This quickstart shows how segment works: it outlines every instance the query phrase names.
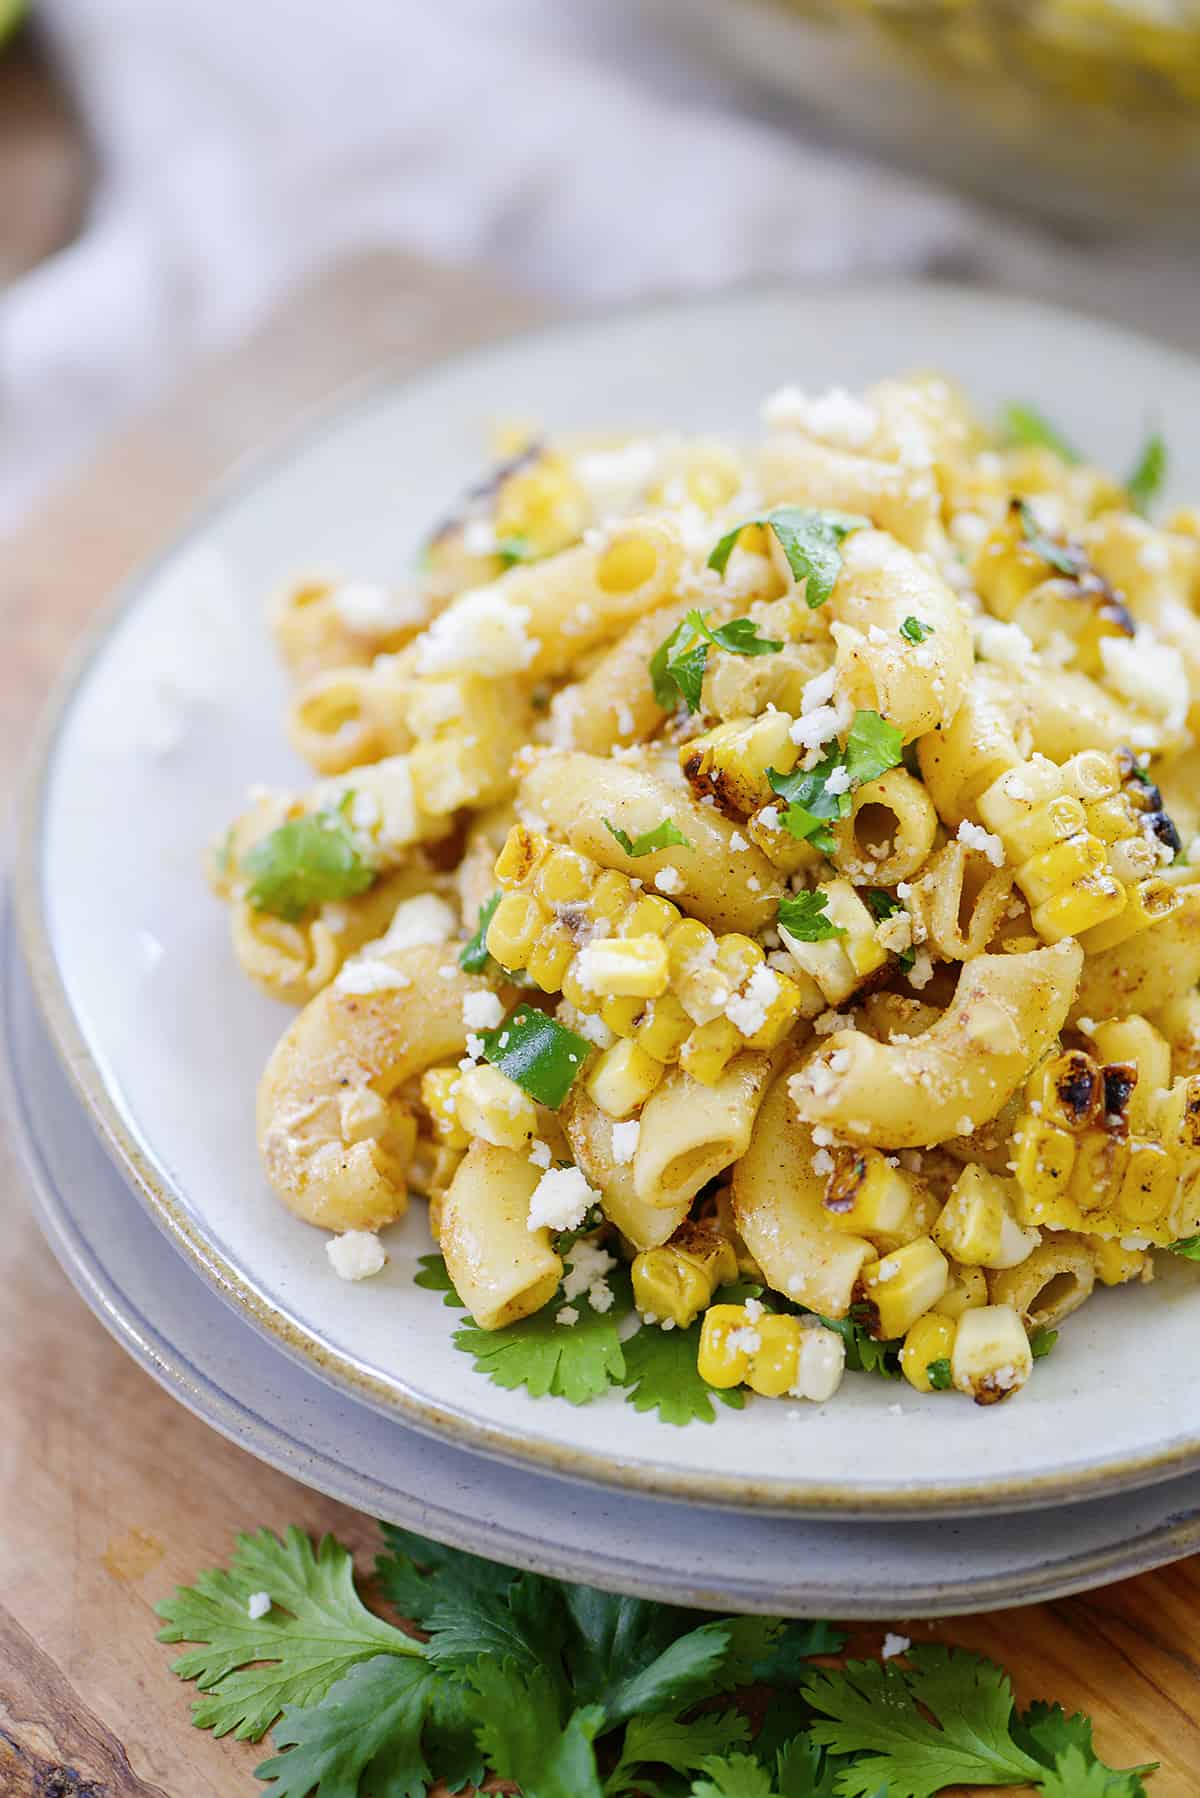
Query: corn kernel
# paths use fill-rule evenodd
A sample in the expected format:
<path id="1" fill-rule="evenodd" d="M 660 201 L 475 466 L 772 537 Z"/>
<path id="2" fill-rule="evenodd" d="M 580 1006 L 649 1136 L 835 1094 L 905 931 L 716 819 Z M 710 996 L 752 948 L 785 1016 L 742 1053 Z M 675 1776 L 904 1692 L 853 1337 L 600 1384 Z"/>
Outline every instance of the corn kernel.
<path id="1" fill-rule="evenodd" d="M 752 1352 L 745 1380 L 753 1390 L 766 1397 L 778 1397 L 790 1391 L 796 1381 L 801 1337 L 804 1332 L 800 1319 L 793 1316 L 765 1314 L 752 1326 L 760 1345 Z"/>
<path id="2" fill-rule="evenodd" d="M 565 848 L 554 848 L 540 865 L 535 883 L 536 894 L 547 907 L 580 903 L 587 898 L 592 882 L 592 874 L 586 859 Z M 499 861 L 496 870 L 498 879 L 503 879 Z"/>
<path id="3" fill-rule="evenodd" d="M 561 991 L 562 983 L 575 952 L 575 947 L 563 925 L 556 921 L 547 926 L 528 952 L 524 970 L 544 992 Z"/>
<path id="4" fill-rule="evenodd" d="M 535 1104 L 517 1084 L 497 1068 L 484 1063 L 463 1071 L 455 1096 L 455 1105 L 460 1122 L 469 1133 L 497 1146 L 516 1149 L 530 1141 L 537 1131 L 537 1113 Z"/>
<path id="5" fill-rule="evenodd" d="M 663 1076 L 663 1063 L 648 1054 L 629 1038 L 623 1038 L 598 1056 L 587 1076 L 586 1091 L 600 1110 L 614 1119 L 627 1118 L 647 1100 Z"/>
<path id="6" fill-rule="evenodd" d="M 729 1062 L 742 1046 L 743 1039 L 735 1026 L 726 1017 L 718 1017 L 692 1030 L 682 1045 L 679 1055 L 680 1065 L 689 1075 L 705 1084 L 715 1083 Z"/>
<path id="7" fill-rule="evenodd" d="M 891 1235 L 901 1230 L 912 1209 L 913 1188 L 911 1180 L 903 1171 L 893 1168 L 880 1150 L 840 1148 L 834 1152 L 834 1167 L 827 1180 L 823 1200 L 829 1223 L 839 1231 L 871 1238 L 880 1233 Z"/>
<path id="8" fill-rule="evenodd" d="M 449 1148 L 465 1150 L 469 1145 L 470 1138 L 459 1120 L 454 1094 L 461 1079 L 460 1071 L 455 1067 L 435 1067 L 427 1070 L 422 1076 L 420 1089 L 421 1101 L 429 1112 L 438 1141 Z"/>
<path id="9" fill-rule="evenodd" d="M 631 1267 L 635 1304 L 640 1313 L 671 1319 L 679 1328 L 687 1328 L 702 1309 L 708 1306 L 716 1289 L 738 1278 L 737 1258 L 729 1239 L 713 1226 L 688 1221 L 681 1225 L 665 1245 L 638 1253 Z"/>
<path id="10" fill-rule="evenodd" d="M 697 1360 L 697 1371 L 707 1384 L 718 1389 L 729 1389 L 743 1383 L 749 1370 L 751 1357 L 745 1344 L 747 1336 L 754 1338 L 745 1309 L 742 1305 L 719 1304 L 710 1307 L 704 1314 Z"/>
<path id="11" fill-rule="evenodd" d="M 1041 1237 L 1036 1229 L 1022 1228 L 1013 1214 L 1012 1197 L 1015 1191 L 1011 1182 L 1003 1180 L 976 1163 L 966 1166 L 958 1178 L 932 1232 L 935 1241 L 949 1257 L 963 1265 L 1000 1269 L 1018 1265 L 1038 1246 Z"/>
<path id="12" fill-rule="evenodd" d="M 947 1315 L 930 1312 L 918 1319 L 908 1330 L 899 1353 L 901 1370 L 904 1376 L 917 1391 L 924 1392 L 935 1390 L 929 1377 L 929 1366 L 939 1361 L 950 1361 L 957 1332 L 956 1322 Z M 947 1388 L 949 1383 L 949 1370 L 947 1370 Z"/>
<path id="13" fill-rule="evenodd" d="M 635 1032 L 637 1044 L 648 1055 L 663 1063 L 672 1063 L 679 1059 L 682 1047 L 692 1031 L 692 1023 L 676 996 L 669 991 L 647 1005 Z"/>
<path id="14" fill-rule="evenodd" d="M 668 951 L 662 939 L 654 935 L 594 940 L 580 950 L 576 961 L 575 976 L 580 984 L 594 993 L 607 996 L 653 998 L 666 991 L 670 976 Z"/>
<path id="15" fill-rule="evenodd" d="M 773 794 L 765 771 L 771 767 L 785 774 L 795 765 L 798 751 L 788 736 L 792 718 L 784 711 L 768 711 L 755 718 L 731 720 L 683 744 L 678 757 L 685 777 L 696 793 L 715 798 L 719 807 L 728 814 L 742 816 L 771 801 Z"/>
<path id="16" fill-rule="evenodd" d="M 917 1318 L 933 1307 L 945 1292 L 949 1277 L 949 1262 L 930 1238 L 924 1237 L 891 1252 L 887 1256 L 864 1265 L 859 1276 L 864 1299 L 874 1306 L 878 1316 L 878 1329 L 872 1332 L 885 1341 L 903 1336 Z"/>
<path id="17" fill-rule="evenodd" d="M 956 1388 L 971 1395 L 977 1404 L 990 1404 L 1006 1399 L 1026 1382 L 1032 1369 L 1032 1356 L 1024 1327 L 1016 1310 L 1011 1305 L 990 1305 L 966 1311 L 959 1320 L 951 1358 L 953 1382 Z"/>

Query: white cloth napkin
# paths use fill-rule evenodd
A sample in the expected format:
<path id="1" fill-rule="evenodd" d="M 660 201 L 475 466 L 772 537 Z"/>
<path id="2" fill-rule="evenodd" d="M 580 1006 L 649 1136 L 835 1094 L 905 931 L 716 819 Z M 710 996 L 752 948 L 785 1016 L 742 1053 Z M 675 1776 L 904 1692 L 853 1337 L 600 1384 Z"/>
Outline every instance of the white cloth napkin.
<path id="1" fill-rule="evenodd" d="M 492 267 L 524 287 L 588 299 L 719 283 L 756 274 L 952 270 L 1067 299 L 1200 343 L 1197 263 L 1136 249 L 1067 250 L 929 185 L 832 150 L 754 114 L 736 83 L 700 76 L 669 54 L 630 0 L 442 0 L 107 0 L 39 0 L 39 8 L 94 145 L 98 190 L 80 240 L 0 295 L 0 530 L 15 523 L 44 488 L 200 354 L 244 332 L 289 284 L 340 255 L 384 244 Z"/>

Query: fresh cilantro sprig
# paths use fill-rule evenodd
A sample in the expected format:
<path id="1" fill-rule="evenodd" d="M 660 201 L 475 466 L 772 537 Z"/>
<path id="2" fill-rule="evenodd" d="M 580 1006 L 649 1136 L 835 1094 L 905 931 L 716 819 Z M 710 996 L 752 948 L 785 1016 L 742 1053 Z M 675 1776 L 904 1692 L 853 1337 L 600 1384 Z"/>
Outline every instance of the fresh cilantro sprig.
<path id="1" fill-rule="evenodd" d="M 836 743 L 812 769 L 782 774 L 770 767 L 766 772 L 770 788 L 788 803 L 781 823 L 797 839 L 810 841 L 825 855 L 832 855 L 836 845 L 829 823 L 849 817 L 852 809 L 851 793 L 857 787 L 874 780 L 902 761 L 903 733 L 873 710 L 861 709 L 855 713 L 844 751 Z M 831 783 L 831 776 L 843 769 L 847 778 Z"/>
<path id="2" fill-rule="evenodd" d="M 422 1634 L 421 1640 L 368 1611 L 355 1592 L 350 1554 L 329 1537 L 317 1548 L 297 1531 L 240 1538 L 231 1568 L 211 1570 L 161 1604 L 166 1640 L 198 1643 L 173 1669 L 209 1689 L 194 1709 L 197 1725 L 258 1740 L 273 1725 L 275 1754 L 256 1769 L 268 1798 L 426 1798 L 436 1779 L 453 1794 L 495 1779 L 517 1783 L 527 1798 L 932 1798 L 950 1784 L 1030 1784 L 1047 1798 L 1143 1798 L 1151 1765 L 1115 1771 L 1096 1755 L 1090 1719 L 1038 1701 L 1018 1715 L 1007 1674 L 978 1655 L 934 1646 L 910 1649 L 902 1660 L 815 1666 L 813 1657 L 840 1655 L 846 1637 L 823 1622 L 706 1615 L 522 1572 L 385 1525 L 377 1588 Z M 254 1622 L 246 1606 L 258 1590 L 273 1598 L 271 1611 Z M 753 1684 L 768 1701 L 744 1708 L 736 1695 Z"/>
<path id="3" fill-rule="evenodd" d="M 999 422 L 1000 436 L 1007 446 L 1018 448 L 1038 448 L 1050 450 L 1068 464 L 1077 465 L 1082 459 L 1080 454 L 1058 429 L 1033 406 L 1023 403 L 1012 403 L 1004 409 Z"/>
<path id="4" fill-rule="evenodd" d="M 365 852 L 348 819 L 349 794 L 338 808 L 310 813 L 284 823 L 255 843 L 241 858 L 241 871 L 248 881 L 247 895 L 253 907 L 294 923 L 321 904 L 353 898 L 373 885 L 378 871 Z"/>
<path id="5" fill-rule="evenodd" d="M 503 895 L 497 890 L 480 907 L 475 931 L 459 953 L 459 965 L 467 972 L 479 974 L 485 971 L 490 959 L 486 944 L 488 927 Z"/>
<path id="6" fill-rule="evenodd" d="M 533 1397 L 556 1396 L 576 1405 L 588 1403 L 625 1381 L 627 1362 L 618 1327 L 633 1307 L 626 1275 L 619 1269 L 608 1278 L 614 1302 L 604 1313 L 595 1309 L 585 1293 L 569 1301 L 578 1318 L 572 1325 L 557 1320 L 568 1301 L 561 1294 L 533 1315 L 499 1330 L 483 1330 L 470 1323 L 455 1331 L 454 1346 L 473 1357 L 475 1369 L 506 1390 L 524 1388 Z"/>
<path id="7" fill-rule="evenodd" d="M 1179 1239 L 1167 1246 L 1172 1254 L 1194 1261 L 1200 1261 L 1200 1235 L 1194 1235 L 1186 1238 Z"/>
<path id="8" fill-rule="evenodd" d="M 697 1362 L 701 1325 L 699 1319 L 686 1329 L 663 1330 L 659 1325 L 646 1325 L 624 1344 L 625 1382 L 628 1386 L 627 1399 L 637 1411 L 655 1411 L 662 1422 L 681 1427 L 693 1421 L 712 1423 L 716 1420 L 715 1401 L 734 1409 L 742 1409 L 746 1400 L 741 1388 L 719 1389 L 710 1386 L 698 1373 Z"/>
<path id="9" fill-rule="evenodd" d="M 691 843 L 670 818 L 665 818 L 656 827 L 631 839 L 625 831 L 603 818 L 604 826 L 628 856 L 635 859 L 674 846 L 692 847 Z"/>
<path id="10" fill-rule="evenodd" d="M 693 607 L 685 616 L 650 658 L 649 670 L 653 692 L 658 704 L 666 710 L 673 710 L 681 699 L 692 714 L 700 710 L 702 687 L 710 645 L 738 655 L 755 656 L 779 652 L 783 647 L 782 641 L 760 636 L 756 622 L 748 618 L 735 619 L 717 627 L 709 627 L 706 613 Z"/>
<path id="11" fill-rule="evenodd" d="M 777 912 L 777 923 L 798 941 L 817 942 L 844 936 L 847 931 L 827 916 L 828 895 L 815 890 L 786 895 L 780 899 Z"/>
<path id="12" fill-rule="evenodd" d="M 744 530 L 754 525 L 770 530 L 779 543 L 796 583 L 804 581 L 806 604 L 814 610 L 828 600 L 842 568 L 841 544 L 849 533 L 871 527 L 869 518 L 833 510 L 786 506 L 742 522 L 719 540 L 708 558 L 708 567 L 723 574 L 738 538 Z"/>
<path id="13" fill-rule="evenodd" d="M 557 1111 L 591 1052 L 591 1044 L 547 1014 L 529 1005 L 516 1008 L 499 1026 L 482 1034 L 483 1058 L 503 1072 L 537 1102 Z"/>
<path id="14" fill-rule="evenodd" d="M 1157 431 L 1148 437 L 1125 483 L 1126 490 L 1135 509 L 1144 515 L 1158 496 L 1167 477 L 1168 467 L 1168 453 L 1164 439 Z"/>

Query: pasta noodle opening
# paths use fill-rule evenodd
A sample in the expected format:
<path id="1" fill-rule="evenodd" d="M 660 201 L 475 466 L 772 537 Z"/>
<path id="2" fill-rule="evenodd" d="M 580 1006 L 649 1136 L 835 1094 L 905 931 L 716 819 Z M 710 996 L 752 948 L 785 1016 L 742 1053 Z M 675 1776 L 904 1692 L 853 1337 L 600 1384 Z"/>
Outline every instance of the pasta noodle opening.
<path id="1" fill-rule="evenodd" d="M 608 592 L 633 592 L 651 580 L 658 567 L 658 552 L 656 544 L 640 536 L 627 536 L 612 544 L 601 558 L 596 571 L 597 584 Z"/>

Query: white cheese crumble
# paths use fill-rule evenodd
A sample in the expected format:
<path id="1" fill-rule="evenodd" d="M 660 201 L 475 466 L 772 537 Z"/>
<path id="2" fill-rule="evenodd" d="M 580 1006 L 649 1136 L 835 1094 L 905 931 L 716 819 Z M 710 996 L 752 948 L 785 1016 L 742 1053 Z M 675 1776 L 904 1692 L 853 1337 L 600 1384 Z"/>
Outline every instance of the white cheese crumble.
<path id="1" fill-rule="evenodd" d="M 626 1164 L 632 1161 L 637 1148 L 640 1131 L 640 1122 L 634 1119 L 629 1121 L 614 1123 L 611 1132 L 611 1148 L 614 1161 L 619 1164 Z"/>
<path id="2" fill-rule="evenodd" d="M 427 621 L 429 609 L 427 599 L 416 586 L 389 588 L 376 583 L 350 582 L 335 587 L 331 601 L 341 622 L 352 632 L 364 635 L 384 635 L 399 629 L 420 626 Z"/>
<path id="3" fill-rule="evenodd" d="M 1117 636 L 1102 636 L 1099 646 L 1106 680 L 1118 693 L 1162 721 L 1168 730 L 1179 730 L 1185 725 L 1190 701 L 1188 680 L 1179 651 L 1158 641 L 1147 631 L 1141 628 L 1133 639 Z"/>
<path id="4" fill-rule="evenodd" d="M 563 1326 L 571 1327 L 578 1323 L 580 1314 L 577 1308 L 573 1306 L 563 1306 L 556 1315 L 556 1323 Z"/>
<path id="5" fill-rule="evenodd" d="M 574 1229 L 581 1224 L 589 1208 L 599 1196 L 588 1184 L 582 1172 L 575 1166 L 562 1169 L 548 1169 L 541 1177 L 530 1198 L 527 1227 L 532 1232 L 544 1226 L 559 1232 Z"/>
<path id="6" fill-rule="evenodd" d="M 750 1326 L 741 1326 L 731 1331 L 726 1338 L 727 1347 L 734 1352 L 742 1352 L 753 1356 L 762 1347 L 762 1339 L 759 1331 Z"/>
<path id="7" fill-rule="evenodd" d="M 366 1230 L 351 1230 L 327 1240 L 325 1247 L 331 1265 L 340 1278 L 350 1281 L 362 1280 L 380 1272 L 386 1263 L 387 1257 L 377 1235 Z"/>
<path id="8" fill-rule="evenodd" d="M 528 607 L 518 605 L 493 588 L 483 587 L 463 592 L 427 629 L 417 643 L 416 665 L 418 674 L 471 671 L 500 676 L 518 672 L 529 666 L 541 644 L 525 633 L 531 615 Z"/>
<path id="9" fill-rule="evenodd" d="M 1034 656 L 1034 645 L 1024 630 L 1017 625 L 981 615 L 973 621 L 976 653 L 983 659 L 1013 668 L 1019 668 Z"/>
<path id="10" fill-rule="evenodd" d="M 630 512 L 658 471 L 661 461 L 661 446 L 649 440 L 638 440 L 615 449 L 593 451 L 577 456 L 573 470 L 587 492 L 594 513 L 601 521 Z"/>
<path id="11" fill-rule="evenodd" d="M 905 1653 L 912 1645 L 911 1638 L 889 1631 L 885 1635 L 881 1650 L 881 1659 L 885 1661 Z"/>
<path id="12" fill-rule="evenodd" d="M 443 944 L 457 933 L 458 923 L 455 912 L 447 902 L 436 894 L 426 893 L 411 898 L 399 903 L 385 934 L 374 947 L 391 951 L 417 946 Z"/>
<path id="13" fill-rule="evenodd" d="M 402 990 L 412 985 L 409 976 L 385 961 L 361 957 L 348 960 L 337 975 L 335 985 L 339 991 L 355 995 L 364 995 L 393 990 Z"/>
<path id="14" fill-rule="evenodd" d="M 248 1596 L 246 1608 L 248 1617 L 252 1620 L 258 1620 L 265 1616 L 272 1607 L 272 1599 L 267 1591 L 256 1591 Z"/>
<path id="15" fill-rule="evenodd" d="M 667 866 L 660 870 L 654 877 L 654 885 L 660 891 L 666 894 L 673 894 L 682 891 L 684 887 L 684 879 L 674 866 Z"/>
<path id="16" fill-rule="evenodd" d="M 746 838 L 738 831 L 734 831 L 729 840 L 729 848 L 735 852 L 743 852 L 749 850 L 749 844 Z"/>
<path id="17" fill-rule="evenodd" d="M 582 1239 L 572 1246 L 566 1257 L 567 1268 L 562 1287 L 564 1297 L 570 1302 L 586 1293 L 589 1303 L 595 1311 L 603 1313 L 611 1308 L 614 1296 L 605 1278 L 617 1265 L 616 1259 L 604 1249 L 586 1239 Z"/>
<path id="18" fill-rule="evenodd" d="M 801 709 L 802 714 L 814 711 L 832 700 L 835 688 L 837 672 L 835 664 L 831 664 L 828 668 L 806 682 L 802 690 Z"/>
<path id="19" fill-rule="evenodd" d="M 742 993 L 731 998 L 725 1008 L 725 1015 L 734 1026 L 747 1037 L 754 1035 L 764 1026 L 769 1009 L 780 993 L 780 977 L 766 965 L 759 965 L 749 979 Z"/>
<path id="20" fill-rule="evenodd" d="M 934 972 L 933 962 L 929 952 L 924 950 L 917 953 L 912 966 L 907 975 L 908 982 L 915 990 L 919 991 L 929 984 Z"/>
<path id="21" fill-rule="evenodd" d="M 848 767 L 842 765 L 833 769 L 826 781 L 826 790 L 832 794 L 840 794 L 848 791 L 850 787 L 850 775 Z"/>
<path id="22" fill-rule="evenodd" d="M 999 837 L 989 832 L 983 827 L 965 819 L 958 826 L 957 840 L 966 846 L 982 852 L 994 867 L 1000 868 L 1004 865 L 1005 855 L 1003 843 Z"/>
<path id="23" fill-rule="evenodd" d="M 497 1027 L 503 1019 L 504 1009 L 499 997 L 491 991 L 481 990 L 467 993 L 462 1000 L 463 1021 L 469 1030 L 490 1029 Z"/>
<path id="24" fill-rule="evenodd" d="M 796 385 L 787 385 L 768 396 L 760 409 L 763 423 L 770 430 L 793 430 L 805 433 L 825 442 L 849 449 L 862 449 L 878 429 L 878 415 L 872 407 L 842 387 L 836 386 L 819 395 L 809 397 Z"/>
<path id="25" fill-rule="evenodd" d="M 540 1139 L 533 1139 L 530 1145 L 529 1161 L 535 1166 L 544 1169 L 549 1169 L 552 1161 L 552 1153 L 548 1143 Z"/>
<path id="26" fill-rule="evenodd" d="M 768 832 L 774 832 L 780 829 L 780 817 L 779 808 L 772 803 L 761 808 L 757 814 L 756 821 L 761 829 Z"/>

